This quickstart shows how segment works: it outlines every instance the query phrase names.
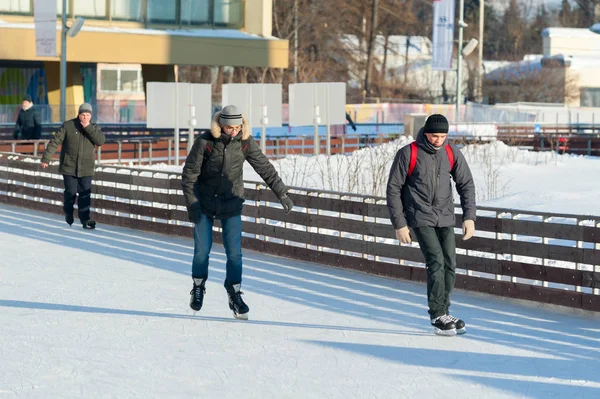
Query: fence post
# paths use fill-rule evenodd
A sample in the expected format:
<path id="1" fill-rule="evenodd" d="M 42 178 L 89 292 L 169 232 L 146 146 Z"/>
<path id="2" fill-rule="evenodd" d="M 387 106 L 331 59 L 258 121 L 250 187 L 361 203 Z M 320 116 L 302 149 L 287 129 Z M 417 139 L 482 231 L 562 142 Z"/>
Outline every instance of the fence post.
<path id="1" fill-rule="evenodd" d="M 593 266 L 593 272 L 599 274 L 600 274 L 600 264 Z M 593 289 L 593 294 L 596 295 L 600 295 L 600 287 Z M 597 220 L 593 220 L 593 224 L 596 228 L 600 228 L 600 224 Z M 594 245 L 594 246 L 596 250 L 600 250 L 600 243 L 598 243 Z"/>
<path id="2" fill-rule="evenodd" d="M 38 146 L 39 142 L 38 141 L 34 141 L 34 146 L 33 153 L 34 157 L 37 157 L 38 153 Z"/>
<path id="3" fill-rule="evenodd" d="M 141 142 L 138 142 L 138 165 L 140 165 L 142 164 L 142 160 L 143 142 L 139 141 Z"/>
<path id="4" fill-rule="evenodd" d="M 578 263 L 576 263 L 575 268 L 578 272 L 579 271 L 583 270 L 582 264 Z M 576 243 L 576 247 L 579 248 L 584 248 L 583 243 L 584 242 L 578 240 Z M 583 220 L 577 219 L 576 224 L 579 228 L 579 226 L 583 227 Z M 579 284 L 575 286 L 575 291 L 578 292 L 582 292 L 582 288 Z"/>
<path id="5" fill-rule="evenodd" d="M 120 139 L 118 142 L 118 163 L 121 164 L 122 162 L 122 142 Z"/>
<path id="6" fill-rule="evenodd" d="M 168 155 L 167 164 L 170 165 L 171 165 L 172 157 L 172 146 L 173 142 L 171 138 L 169 138 L 168 141 Z"/>
<path id="7" fill-rule="evenodd" d="M 151 140 L 149 143 L 149 165 L 152 165 L 153 147 L 153 143 Z"/>
<path id="8" fill-rule="evenodd" d="M 341 137 L 341 154 L 344 155 L 345 153 L 345 135 L 344 133 Z"/>
<path id="9" fill-rule="evenodd" d="M 544 258 L 542 260 L 542 265 L 546 267 L 550 266 L 549 265 L 548 259 Z M 542 237 L 543 243 L 545 245 L 549 245 L 549 238 L 545 237 Z M 547 287 L 550 285 L 549 284 L 546 277 L 546 280 L 542 281 L 542 285 L 543 287 Z M 549 222 L 550 218 L 543 218 L 542 221 L 543 223 L 547 223 Z"/>
<path id="10" fill-rule="evenodd" d="M 16 143 L 14 142 L 12 143 L 11 144 L 11 152 L 15 153 L 16 151 Z"/>
<path id="11" fill-rule="evenodd" d="M 100 164 L 101 162 L 101 146 L 98 146 L 97 149 L 97 163 Z"/>
<path id="12" fill-rule="evenodd" d="M 289 153 L 289 139 L 287 135 L 286 134 L 285 141 L 285 156 L 287 157 Z"/>
<path id="13" fill-rule="evenodd" d="M 592 155 L 592 147 L 591 138 L 588 138 L 587 142 L 588 144 L 587 155 L 590 156 Z"/>
<path id="14" fill-rule="evenodd" d="M 518 213 L 516 214 L 512 213 L 514 214 L 511 214 L 511 219 L 513 220 L 517 220 L 519 215 Z M 517 235 L 511 233 L 511 241 L 516 241 L 517 237 Z M 517 283 L 517 278 L 513 276 L 510 276 L 511 282 L 513 283 Z M 514 260 L 514 253 L 513 255 L 511 252 L 510 257 L 511 262 L 515 261 Z"/>

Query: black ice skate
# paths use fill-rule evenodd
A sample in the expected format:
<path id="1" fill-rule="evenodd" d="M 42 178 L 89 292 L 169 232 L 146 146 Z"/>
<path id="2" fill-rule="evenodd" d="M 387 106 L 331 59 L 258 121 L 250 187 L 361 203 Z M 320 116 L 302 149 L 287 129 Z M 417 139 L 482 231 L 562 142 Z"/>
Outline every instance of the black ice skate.
<path id="1" fill-rule="evenodd" d="M 194 311 L 198 311 L 202 308 L 204 295 L 206 291 L 205 286 L 206 279 L 194 278 L 194 285 L 190 293 L 190 306 Z"/>
<path id="2" fill-rule="evenodd" d="M 466 325 L 464 321 L 449 314 L 447 314 L 448 318 L 450 318 L 455 325 L 457 334 L 465 334 L 466 332 Z"/>
<path id="3" fill-rule="evenodd" d="M 448 315 L 443 315 L 431 320 L 431 324 L 434 328 L 435 334 L 445 336 L 455 336 L 457 333 L 456 329 L 456 325 Z"/>
<path id="4" fill-rule="evenodd" d="M 65 222 L 71 226 L 74 222 L 74 217 L 72 213 L 71 214 L 65 213 Z"/>
<path id="5" fill-rule="evenodd" d="M 242 298 L 241 284 L 234 284 L 236 285 L 226 287 L 227 292 L 229 300 L 229 307 L 233 312 L 236 319 L 248 320 L 249 307 L 245 303 Z"/>
<path id="6" fill-rule="evenodd" d="M 93 220 L 91 219 L 84 222 L 82 222 L 82 225 L 83 229 L 95 229 L 96 225 L 96 222 Z"/>

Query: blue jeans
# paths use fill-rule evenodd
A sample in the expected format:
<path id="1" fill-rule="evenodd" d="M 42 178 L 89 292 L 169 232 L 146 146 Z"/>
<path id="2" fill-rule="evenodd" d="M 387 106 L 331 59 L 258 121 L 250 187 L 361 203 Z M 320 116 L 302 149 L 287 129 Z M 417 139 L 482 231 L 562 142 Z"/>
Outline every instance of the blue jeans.
<path id="1" fill-rule="evenodd" d="M 221 220 L 223 230 L 222 235 L 227 259 L 226 266 L 226 278 L 224 284 L 226 287 L 236 284 L 241 284 L 242 278 L 242 253 L 241 249 L 242 239 L 242 224 L 241 215 L 240 215 Z M 194 228 L 194 254 L 192 266 L 192 278 L 199 278 L 206 279 L 208 276 L 209 255 L 212 247 L 213 239 L 213 226 L 214 220 L 202 213 Z"/>

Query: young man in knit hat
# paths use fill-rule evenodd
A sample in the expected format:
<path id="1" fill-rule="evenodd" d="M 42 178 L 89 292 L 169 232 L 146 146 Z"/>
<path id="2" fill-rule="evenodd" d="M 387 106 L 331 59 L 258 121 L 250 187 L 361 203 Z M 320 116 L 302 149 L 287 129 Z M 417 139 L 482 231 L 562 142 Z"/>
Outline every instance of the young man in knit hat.
<path id="1" fill-rule="evenodd" d="M 40 120 L 40 116 L 32 101 L 31 96 L 27 95 L 22 99 L 22 107 L 18 115 L 15 125 L 13 137 L 16 140 L 20 139 L 25 140 L 37 140 L 41 138 L 42 126 Z"/>
<path id="2" fill-rule="evenodd" d="M 279 199 L 286 214 L 292 210 L 293 203 L 287 194 L 287 188 L 272 165 L 251 136 L 251 129 L 246 119 L 234 105 L 228 105 L 215 114 L 210 130 L 197 138 L 186 160 L 182 175 L 182 187 L 188 211 L 188 218 L 194 225 L 194 255 L 192 265 L 193 288 L 190 293 L 190 307 L 195 311 L 199 311 L 203 304 L 205 285 L 208 275 L 209 256 L 213 241 L 212 236 L 214 220 L 220 219 L 222 227 L 222 236 L 227 259 L 224 285 L 229 299 L 229 306 L 236 319 L 248 319 L 249 308 L 242 298 L 241 284 L 242 280 L 242 223 L 241 216 L 244 199 L 243 166 L 246 159 Z"/>
<path id="3" fill-rule="evenodd" d="M 71 226 L 74 221 L 74 204 L 77 197 L 79 219 L 84 229 L 95 229 L 96 223 L 90 216 L 92 177 L 94 173 L 95 155 L 95 147 L 105 144 L 105 137 L 99 126 L 91 122 L 92 114 L 92 108 L 90 104 L 84 103 L 79 108 L 78 116 L 71 120 L 65 121 L 49 142 L 43 155 L 41 165 L 43 169 L 47 168 L 57 148 L 62 144 L 60 159 L 59 171 L 63 176 L 65 190 L 63 208 L 66 222 Z"/>
<path id="4" fill-rule="evenodd" d="M 409 227 L 413 230 L 425 259 L 427 270 L 427 296 L 430 319 L 436 333 L 442 335 L 454 335 L 466 332 L 465 322 L 449 314 L 450 296 L 455 283 L 456 252 L 454 227 L 455 219 L 451 177 L 455 181 L 463 213 L 462 218 L 463 240 L 467 240 L 473 236 L 475 229 L 474 223 L 476 218 L 475 187 L 470 169 L 460 150 L 448 143 L 447 138 L 449 127 L 448 121 L 443 115 L 435 114 L 428 117 L 424 126 L 419 132 L 415 142 L 402 148 L 397 152 L 391 170 L 387 187 L 387 204 L 397 240 L 404 245 L 412 242 Z"/>

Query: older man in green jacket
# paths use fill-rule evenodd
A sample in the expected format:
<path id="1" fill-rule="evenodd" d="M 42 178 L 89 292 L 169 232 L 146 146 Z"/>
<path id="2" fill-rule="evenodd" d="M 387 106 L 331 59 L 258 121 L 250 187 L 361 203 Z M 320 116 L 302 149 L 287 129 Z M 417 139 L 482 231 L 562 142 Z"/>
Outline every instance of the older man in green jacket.
<path id="1" fill-rule="evenodd" d="M 95 147 L 105 144 L 105 137 L 99 126 L 91 122 L 92 108 L 90 104 L 84 103 L 79 108 L 78 117 L 64 122 L 59 131 L 54 134 L 47 147 L 42 157 L 41 167 L 45 169 L 58 147 L 62 144 L 59 171 L 63 175 L 65 188 L 64 195 L 64 207 L 65 220 L 70 226 L 74 222 L 73 209 L 77 194 L 78 211 L 79 217 L 84 229 L 94 229 L 97 223 L 90 218 L 90 214 L 92 183 L 92 177 L 94 173 L 95 155 Z"/>

